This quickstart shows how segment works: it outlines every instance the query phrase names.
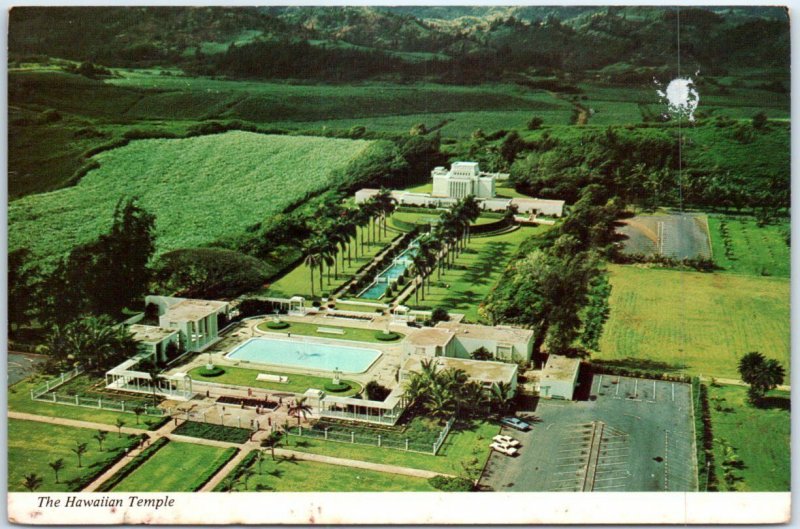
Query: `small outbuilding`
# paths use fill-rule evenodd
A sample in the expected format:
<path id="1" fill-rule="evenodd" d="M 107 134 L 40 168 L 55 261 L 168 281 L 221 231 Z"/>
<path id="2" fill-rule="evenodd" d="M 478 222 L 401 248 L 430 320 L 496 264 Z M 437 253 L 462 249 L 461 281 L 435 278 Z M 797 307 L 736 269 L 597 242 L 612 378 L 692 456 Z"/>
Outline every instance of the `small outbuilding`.
<path id="1" fill-rule="evenodd" d="M 539 382 L 539 395 L 543 398 L 573 400 L 575 390 L 579 374 L 580 364 L 580 360 L 576 358 L 571 358 L 558 355 L 550 355 L 547 360 L 542 372 Z"/>

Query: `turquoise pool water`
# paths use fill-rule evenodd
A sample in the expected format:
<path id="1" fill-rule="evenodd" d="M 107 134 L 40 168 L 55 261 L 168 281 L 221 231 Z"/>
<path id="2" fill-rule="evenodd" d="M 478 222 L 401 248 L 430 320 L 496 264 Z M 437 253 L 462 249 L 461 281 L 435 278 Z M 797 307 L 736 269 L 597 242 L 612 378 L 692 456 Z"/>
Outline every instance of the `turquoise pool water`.
<path id="1" fill-rule="evenodd" d="M 369 299 L 378 299 L 383 296 L 389 283 L 395 281 L 405 270 L 411 266 L 413 258 L 417 251 L 417 239 L 410 244 L 409 248 L 400 254 L 393 262 L 393 264 L 381 272 L 373 283 L 359 294 L 359 297 Z"/>
<path id="2" fill-rule="evenodd" d="M 294 340 L 282 340 L 267 338 L 251 338 L 226 355 L 230 359 L 258 363 L 271 364 L 297 368 L 306 368 L 315 370 L 330 371 L 337 369 L 344 373 L 361 373 L 367 370 L 381 355 L 380 351 L 373 349 Z"/>

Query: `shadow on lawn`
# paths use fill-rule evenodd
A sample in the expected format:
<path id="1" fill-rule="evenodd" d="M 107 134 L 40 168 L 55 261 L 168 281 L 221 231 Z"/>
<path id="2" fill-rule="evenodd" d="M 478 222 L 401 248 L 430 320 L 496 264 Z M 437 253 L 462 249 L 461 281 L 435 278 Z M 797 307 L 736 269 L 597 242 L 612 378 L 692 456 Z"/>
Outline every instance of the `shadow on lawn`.
<path id="1" fill-rule="evenodd" d="M 631 369 L 671 372 L 683 370 L 689 366 L 682 364 L 672 364 L 665 362 L 655 360 L 627 357 L 627 358 L 615 360 L 593 360 L 593 363 L 602 366 L 610 366 Z"/>
<path id="2" fill-rule="evenodd" d="M 759 404 L 759 407 L 763 409 L 778 409 L 788 411 L 790 411 L 791 406 L 791 402 L 789 397 L 777 396 L 768 396 L 763 398 Z"/>

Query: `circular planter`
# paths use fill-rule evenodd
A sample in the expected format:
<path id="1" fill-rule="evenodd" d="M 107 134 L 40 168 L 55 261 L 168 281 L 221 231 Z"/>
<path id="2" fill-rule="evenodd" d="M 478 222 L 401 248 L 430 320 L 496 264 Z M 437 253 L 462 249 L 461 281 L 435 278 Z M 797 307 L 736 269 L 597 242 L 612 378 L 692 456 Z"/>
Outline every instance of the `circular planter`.
<path id="1" fill-rule="evenodd" d="M 340 384 L 335 384 L 331 382 L 324 385 L 324 390 L 335 393 L 339 393 L 347 391 L 352 388 L 350 384 L 343 382 L 338 383 Z"/>
<path id="2" fill-rule="evenodd" d="M 281 321 L 270 321 L 266 323 L 267 328 L 272 329 L 285 329 L 289 327 L 291 325 L 287 322 Z"/>
<path id="3" fill-rule="evenodd" d="M 399 334 L 392 332 L 387 333 L 383 331 L 379 331 L 375 333 L 375 338 L 381 341 L 394 341 L 400 338 Z"/>
<path id="4" fill-rule="evenodd" d="M 218 366 L 215 366 L 210 369 L 204 368 L 199 371 L 199 374 L 204 377 L 215 377 L 220 376 L 225 373 L 224 369 Z"/>

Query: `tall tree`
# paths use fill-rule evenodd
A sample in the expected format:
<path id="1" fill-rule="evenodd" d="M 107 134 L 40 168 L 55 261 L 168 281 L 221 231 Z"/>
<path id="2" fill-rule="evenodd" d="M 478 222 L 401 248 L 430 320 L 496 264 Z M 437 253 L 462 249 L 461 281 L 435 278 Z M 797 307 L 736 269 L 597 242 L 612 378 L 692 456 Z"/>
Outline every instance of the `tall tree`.
<path id="1" fill-rule="evenodd" d="M 63 457 L 55 460 L 48 463 L 54 472 L 55 476 L 55 480 L 58 485 L 59 482 L 59 473 L 64 467 L 64 462 Z"/>
<path id="2" fill-rule="evenodd" d="M 748 393 L 749 399 L 752 404 L 758 406 L 763 403 L 763 399 L 767 392 L 773 389 L 783 382 L 785 375 L 785 370 L 781 364 L 775 359 L 768 359 L 758 352 L 751 352 L 746 354 L 740 359 L 738 369 L 743 381 L 750 385 Z"/>
<path id="3" fill-rule="evenodd" d="M 30 260 L 30 252 L 26 249 L 19 249 L 8 253 L 8 319 L 11 332 L 30 323 L 34 310 L 38 306 L 37 297 L 38 290 L 37 286 L 41 270 Z"/>
<path id="4" fill-rule="evenodd" d="M 23 486 L 31 492 L 35 492 L 42 485 L 43 481 L 41 477 L 34 473 L 26 474 L 22 482 Z"/>

